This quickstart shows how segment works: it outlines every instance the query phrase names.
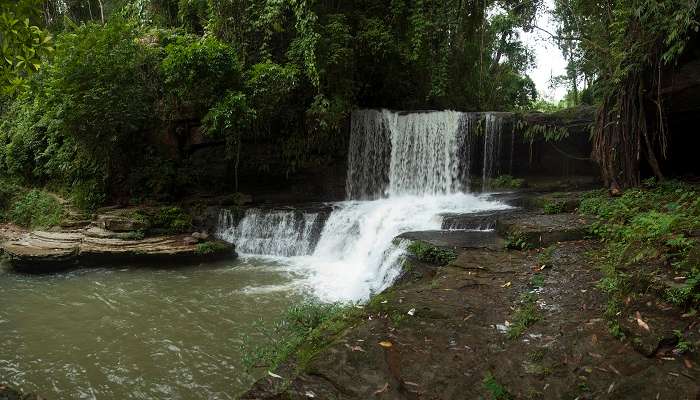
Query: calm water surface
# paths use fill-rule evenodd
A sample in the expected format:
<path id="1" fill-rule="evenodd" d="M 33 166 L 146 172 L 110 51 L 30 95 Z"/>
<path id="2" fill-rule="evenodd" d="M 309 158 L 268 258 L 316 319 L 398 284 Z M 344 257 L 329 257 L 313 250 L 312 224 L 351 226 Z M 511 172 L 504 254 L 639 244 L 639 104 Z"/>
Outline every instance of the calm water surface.
<path id="1" fill-rule="evenodd" d="M 232 399 L 254 381 L 255 377 L 246 372 L 241 363 L 241 344 L 262 341 L 260 324 L 268 324 L 278 318 L 289 305 L 302 300 L 293 276 L 282 266 L 270 260 L 252 258 L 194 267 L 167 269 L 139 268 L 107 269 L 88 269 L 55 275 L 31 276 L 0 270 L 0 383 L 8 383 L 27 391 L 36 391 L 50 399 Z"/>

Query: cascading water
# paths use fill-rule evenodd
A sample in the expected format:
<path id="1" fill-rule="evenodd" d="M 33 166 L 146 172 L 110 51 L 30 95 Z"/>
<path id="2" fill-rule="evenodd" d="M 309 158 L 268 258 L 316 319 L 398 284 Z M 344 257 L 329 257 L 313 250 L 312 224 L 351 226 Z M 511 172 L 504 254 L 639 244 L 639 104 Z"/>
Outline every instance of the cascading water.
<path id="1" fill-rule="evenodd" d="M 297 256 L 311 254 L 321 228 L 322 220 L 317 213 L 305 213 L 282 210 L 264 210 L 252 208 L 247 210 L 243 218 L 239 222 L 228 210 L 224 210 L 220 213 L 217 236 L 225 240 L 236 244 L 237 251 L 244 254 L 252 254 L 282 256 Z"/>
<path id="2" fill-rule="evenodd" d="M 317 243 L 311 233 L 319 223 L 309 215 L 300 218 L 299 213 L 252 209 L 235 225 L 230 217 L 223 216 L 218 236 L 236 243 L 239 253 L 285 256 L 290 269 L 305 276 L 301 282 L 323 301 L 361 301 L 389 286 L 400 272 L 400 260 L 405 250 L 393 240 L 403 232 L 441 229 L 443 213 L 463 213 L 506 208 L 508 206 L 466 193 L 472 152 L 472 129 L 478 115 L 449 111 L 402 114 L 388 111 L 362 110 L 352 114 L 346 190 L 349 201 L 336 203 L 319 234 Z M 490 147 L 484 153 L 484 177 L 493 175 L 498 158 L 501 132 L 501 118 L 486 114 L 485 144 Z"/>
<path id="3" fill-rule="evenodd" d="M 488 113 L 485 118 L 484 141 L 484 152 L 482 183 L 482 190 L 486 192 L 489 188 L 489 183 L 499 172 L 500 155 L 501 147 L 502 134 L 503 118 L 492 113 Z"/>

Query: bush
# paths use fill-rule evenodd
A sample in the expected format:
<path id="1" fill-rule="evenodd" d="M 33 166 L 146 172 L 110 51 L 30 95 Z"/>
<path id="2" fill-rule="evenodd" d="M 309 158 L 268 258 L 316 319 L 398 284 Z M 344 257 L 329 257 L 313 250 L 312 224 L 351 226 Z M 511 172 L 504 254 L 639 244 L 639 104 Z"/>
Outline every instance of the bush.
<path id="1" fill-rule="evenodd" d="M 162 229 L 170 233 L 182 233 L 191 229 L 192 225 L 192 220 L 191 216 L 178 207 L 162 207 L 154 216 L 151 222 L 154 229 Z"/>
<path id="2" fill-rule="evenodd" d="M 509 175 L 501 175 L 496 178 L 492 179 L 490 183 L 490 187 L 497 189 L 516 189 L 524 187 L 525 183 L 524 179 L 519 178 L 515 178 Z"/>
<path id="3" fill-rule="evenodd" d="M 218 242 L 207 241 L 207 242 L 200 243 L 196 245 L 196 253 L 201 255 L 205 255 L 217 253 L 222 252 L 228 249 L 229 247 L 222 243 Z"/>
<path id="4" fill-rule="evenodd" d="M 447 265 L 458 257 L 453 250 L 441 248 L 425 243 L 426 242 L 414 241 L 408 247 L 408 251 L 414 255 L 420 261 L 432 264 L 441 265 Z"/>
<path id="5" fill-rule="evenodd" d="M 58 225 L 63 215 L 63 208 L 55 197 L 43 191 L 34 189 L 16 199 L 10 211 L 10 219 L 15 223 L 21 226 L 36 228 L 43 228 Z"/>

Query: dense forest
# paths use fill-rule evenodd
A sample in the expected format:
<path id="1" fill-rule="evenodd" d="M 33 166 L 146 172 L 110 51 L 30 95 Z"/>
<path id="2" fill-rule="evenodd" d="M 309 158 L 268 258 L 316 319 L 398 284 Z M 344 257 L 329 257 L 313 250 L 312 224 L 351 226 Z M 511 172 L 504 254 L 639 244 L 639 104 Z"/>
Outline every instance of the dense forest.
<path id="1" fill-rule="evenodd" d="M 388 0 L 384 1 L 232 0 L 23 0 L 0 2 L 3 65 L 0 70 L 2 85 L 0 137 L 0 164 L 5 178 L 27 186 L 47 186 L 72 198 L 81 207 L 96 206 L 115 199 L 167 198 L 218 186 L 207 179 L 207 166 L 190 164 L 184 144 L 197 135 L 225 144 L 235 190 L 239 168 L 285 177 L 301 169 L 321 166 L 343 153 L 347 143 L 343 131 L 351 110 L 358 107 L 383 107 L 395 109 L 520 110 L 543 107 L 527 71 L 534 63 L 532 52 L 520 41 L 520 33 L 543 29 L 534 24 L 544 5 L 541 1 Z M 661 178 L 658 158 L 665 155 L 667 141 L 663 109 L 650 95 L 658 85 L 660 71 L 673 66 L 698 28 L 696 1 L 613 1 L 557 0 L 553 11 L 560 27 L 554 32 L 546 31 L 560 46 L 569 61 L 566 76 L 556 78 L 570 88 L 566 104 L 594 104 L 601 107 L 594 132 L 595 157 L 608 184 L 619 187 L 640 184 L 640 162 L 647 162 Z"/>

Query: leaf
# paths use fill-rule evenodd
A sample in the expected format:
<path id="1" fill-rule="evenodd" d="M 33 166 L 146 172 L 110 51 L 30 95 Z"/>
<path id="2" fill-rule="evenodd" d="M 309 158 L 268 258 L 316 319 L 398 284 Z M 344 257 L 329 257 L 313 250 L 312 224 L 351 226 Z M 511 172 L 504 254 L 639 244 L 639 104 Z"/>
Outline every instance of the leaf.
<path id="1" fill-rule="evenodd" d="M 639 326 L 645 330 L 650 332 L 650 328 L 647 323 L 643 320 L 639 311 L 636 311 L 636 320 Z"/>
<path id="2" fill-rule="evenodd" d="M 385 348 L 390 348 L 394 345 L 389 341 L 382 341 L 378 343 L 380 344 L 379 345 Z"/>
<path id="3" fill-rule="evenodd" d="M 284 379 L 283 377 L 274 373 L 270 371 L 268 371 L 268 375 L 271 377 L 279 379 Z"/>
<path id="4" fill-rule="evenodd" d="M 389 384 L 387 383 L 389 382 L 385 383 L 383 387 L 377 390 L 373 393 L 375 396 L 385 392 L 389 389 Z"/>

